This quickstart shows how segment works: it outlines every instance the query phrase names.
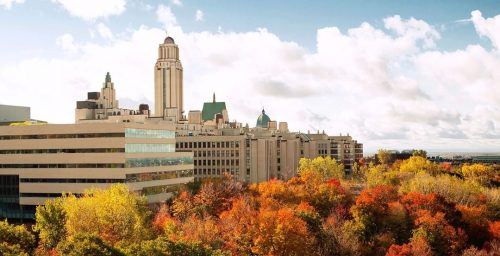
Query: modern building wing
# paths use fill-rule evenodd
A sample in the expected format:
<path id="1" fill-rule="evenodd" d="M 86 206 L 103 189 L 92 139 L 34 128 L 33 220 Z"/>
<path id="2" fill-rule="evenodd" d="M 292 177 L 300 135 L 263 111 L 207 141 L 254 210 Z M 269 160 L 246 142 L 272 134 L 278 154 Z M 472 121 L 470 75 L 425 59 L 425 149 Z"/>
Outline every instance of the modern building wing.
<path id="1" fill-rule="evenodd" d="M 8 124 L 14 122 L 19 122 L 30 121 L 30 107 L 18 106 L 4 105 L 0 105 L 0 124 L 5 123 L 3 124 Z"/>
<path id="2" fill-rule="evenodd" d="M 148 197 L 149 202 L 156 202 L 165 200 L 183 184 L 193 180 L 193 154 L 189 152 L 175 152 L 175 127 L 167 125 L 130 123 L 95 123 L 91 124 L 56 124 L 16 127 L 6 126 L 0 127 L 0 217 L 15 218 L 26 218 L 33 217 L 35 206 L 44 203 L 47 199 L 57 197 L 64 193 L 82 194 L 89 187 L 105 188 L 114 183 L 126 183 L 130 189 Z"/>

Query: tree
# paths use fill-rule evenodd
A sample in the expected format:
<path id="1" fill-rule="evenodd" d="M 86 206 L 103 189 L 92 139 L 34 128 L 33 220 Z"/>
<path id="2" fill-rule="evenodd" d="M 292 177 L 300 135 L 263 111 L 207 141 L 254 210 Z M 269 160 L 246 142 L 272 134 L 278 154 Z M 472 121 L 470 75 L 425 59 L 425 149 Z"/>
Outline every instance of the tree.
<path id="1" fill-rule="evenodd" d="M 417 150 L 413 150 L 412 156 L 416 156 L 424 158 L 427 158 L 427 152 L 425 150 L 419 149 Z"/>
<path id="2" fill-rule="evenodd" d="M 437 164 L 433 163 L 425 158 L 420 156 L 413 156 L 403 161 L 400 166 L 399 169 L 401 173 L 419 173 L 424 172 L 432 175 L 436 175 L 438 172 L 439 168 Z"/>
<path id="3" fill-rule="evenodd" d="M 59 198 L 51 200 L 47 200 L 44 205 L 38 206 L 36 210 L 36 223 L 33 229 L 39 233 L 40 242 L 42 246 L 46 249 L 51 249 L 56 247 L 59 242 L 65 238 L 66 234 L 66 216 L 63 205 L 63 199 Z"/>
<path id="4" fill-rule="evenodd" d="M 288 208 L 282 208 L 278 210 L 261 209 L 258 214 L 256 220 L 256 225 L 257 231 L 253 240 L 253 253 L 261 255 L 310 255 L 313 250 L 314 239 L 307 229 L 307 225 L 302 219 L 295 215 L 292 209 Z"/>
<path id="5" fill-rule="evenodd" d="M 99 237 L 94 235 L 88 234 L 74 234 L 74 235 L 63 241 L 57 246 L 57 250 L 58 254 L 68 256 L 94 255 L 105 256 L 125 256 L 125 254 L 113 247 L 107 244 Z"/>
<path id="6" fill-rule="evenodd" d="M 477 182 L 480 184 L 485 185 L 489 185 L 495 174 L 495 172 L 492 166 L 488 166 L 483 164 L 464 164 L 461 169 L 461 172 L 464 178 L 470 180 Z"/>
<path id="7" fill-rule="evenodd" d="M 392 155 L 389 150 L 383 149 L 379 149 L 377 153 L 377 159 L 380 164 L 385 165 L 386 165 L 392 162 Z"/>
<path id="8" fill-rule="evenodd" d="M 86 190 L 82 197 L 78 198 L 72 195 L 63 198 L 63 205 L 66 216 L 66 225 L 67 232 L 70 237 L 80 233 L 94 235 L 99 237 L 104 241 L 112 245 L 119 243 L 132 243 L 147 239 L 151 236 L 146 222 L 149 217 L 149 212 L 146 207 L 146 199 L 130 192 L 126 185 L 121 184 L 112 186 L 107 190 L 95 189 Z"/>
<path id="9" fill-rule="evenodd" d="M 344 177 L 344 168 L 343 164 L 339 164 L 336 160 L 331 158 L 329 156 L 325 157 L 317 157 L 313 159 L 301 158 L 299 162 L 299 168 L 298 172 L 300 176 L 306 175 L 307 172 L 313 172 L 319 174 L 319 177 L 324 181 L 334 178 L 339 179 Z"/>
<path id="10" fill-rule="evenodd" d="M 445 213 L 439 212 L 433 214 L 428 210 L 419 210 L 417 213 L 417 218 L 415 222 L 416 229 L 414 230 L 413 239 L 425 239 L 436 253 L 439 255 L 457 255 L 465 247 L 467 238 L 465 232 L 460 228 L 455 228 L 449 224 L 445 217 Z"/>
<path id="11" fill-rule="evenodd" d="M 12 254 L 10 255 L 22 254 L 31 255 L 35 247 L 36 247 L 34 235 L 29 232 L 24 226 L 20 225 L 13 225 L 8 223 L 6 219 L 5 221 L 0 221 L 0 255 L 3 253 L 7 255 Z"/>

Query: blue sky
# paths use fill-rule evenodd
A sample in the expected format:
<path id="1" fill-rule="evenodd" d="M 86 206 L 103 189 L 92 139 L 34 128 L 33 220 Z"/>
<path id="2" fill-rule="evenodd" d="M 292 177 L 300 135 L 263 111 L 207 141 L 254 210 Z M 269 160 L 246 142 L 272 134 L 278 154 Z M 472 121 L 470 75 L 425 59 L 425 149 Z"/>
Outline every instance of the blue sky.
<path id="1" fill-rule="evenodd" d="M 250 31 L 262 27 L 278 35 L 284 40 L 296 42 L 310 50 L 315 50 L 315 35 L 318 28 L 334 25 L 344 31 L 352 27 L 359 26 L 363 21 L 379 26 L 383 18 L 394 15 L 405 17 L 413 17 L 424 20 L 440 29 L 442 37 L 437 49 L 456 50 L 472 43 L 478 43 L 490 48 L 490 41 L 478 38 L 471 23 L 456 21 L 468 19 L 472 10 L 480 10 L 486 18 L 500 13 L 500 1 L 494 1 L 363 1 L 304 1 L 293 0 L 284 2 L 279 0 L 263 1 L 240 1 L 222 0 L 220 1 L 182 1 L 182 7 L 167 1 L 132 1 L 127 4 L 127 8 L 121 15 L 108 17 L 104 19 L 108 27 L 117 31 L 125 31 L 145 24 L 152 27 L 160 25 L 155 16 L 144 6 L 148 5 L 155 7 L 159 4 L 170 5 L 176 16 L 185 31 L 217 31 L 220 27 L 226 31 Z M 19 54 L 26 56 L 54 56 L 58 52 L 53 39 L 63 33 L 72 32 L 79 40 L 89 40 L 88 26 L 93 23 L 73 16 L 59 6 L 48 0 L 28 1 L 24 4 L 14 4 L 10 10 L 1 10 L 0 15 L 0 31 L 5 37 L 0 42 L 2 61 L 19 59 Z M 196 10 L 202 10 L 204 14 L 204 22 L 196 22 L 194 17 Z"/>
<path id="2" fill-rule="evenodd" d="M 175 38 L 180 47 L 185 71 L 186 109 L 198 109 L 215 91 L 220 99 L 228 102 L 230 118 L 252 125 L 263 105 L 274 120 L 288 121 L 291 128 L 302 131 L 324 130 L 333 134 L 348 132 L 365 144 L 368 151 L 383 147 L 400 149 L 418 147 L 434 151 L 500 151 L 500 78 L 497 73 L 500 65 L 500 1 L 198 1 L 180 0 L 156 1 L 0 0 L 0 94 L 0 103 L 32 106 L 33 117 L 54 122 L 72 123 L 74 101 L 84 99 L 86 91 L 99 90 L 105 71 L 111 71 L 122 104 L 130 108 L 142 102 L 152 104 L 152 69 L 157 45 L 165 35 L 165 30 Z M 59 101 L 46 101 L 53 96 Z"/>

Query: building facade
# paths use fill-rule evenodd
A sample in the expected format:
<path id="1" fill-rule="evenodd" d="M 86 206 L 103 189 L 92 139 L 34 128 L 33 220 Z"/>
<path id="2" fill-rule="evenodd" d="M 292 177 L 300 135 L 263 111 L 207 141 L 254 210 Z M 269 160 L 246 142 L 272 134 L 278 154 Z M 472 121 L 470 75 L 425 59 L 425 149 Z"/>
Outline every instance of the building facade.
<path id="1" fill-rule="evenodd" d="M 147 196 L 149 202 L 157 202 L 165 200 L 182 185 L 193 180 L 193 152 L 175 152 L 175 127 L 170 125 L 127 123 L 112 124 L 108 123 L 93 123 L 91 124 L 77 124 L 59 125 L 53 124 L 21 127 L 5 126 L 0 127 L 0 217 L 13 219 L 32 218 L 36 205 L 43 204 L 45 200 L 59 196 L 63 193 L 81 194 L 89 187 L 105 188 L 114 183 L 126 183 L 131 190 Z"/>
<path id="2" fill-rule="evenodd" d="M 28 107 L 18 106 L 4 105 L 0 105 L 0 124 L 9 124 L 13 122 L 19 122 L 30 121 L 31 117 L 30 116 L 30 108 Z"/>
<path id="3" fill-rule="evenodd" d="M 158 46 L 158 58 L 154 66 L 155 109 L 154 116 L 146 112 L 119 109 L 118 103 L 109 105 L 106 109 L 106 119 L 100 119 L 94 114 L 87 113 L 94 111 L 85 108 L 79 109 L 77 103 L 77 122 L 86 123 L 98 121 L 115 123 L 124 122 L 139 122 L 144 123 L 161 121 L 170 123 L 176 127 L 177 150 L 184 152 L 193 152 L 194 162 L 194 175 L 196 179 L 219 176 L 226 172 L 243 181 L 250 182 L 259 182 L 275 178 L 287 178 L 295 175 L 300 158 L 312 158 L 320 156 L 334 158 L 345 166 L 346 172 L 350 171 L 354 163 L 360 160 L 363 156 L 363 145 L 359 143 L 350 136 L 329 136 L 323 132 L 318 134 L 294 132 L 289 131 L 287 122 L 278 122 L 271 119 L 264 109 L 258 117 L 254 127 L 245 126 L 235 121 L 230 123 L 227 105 L 225 101 L 217 101 L 214 93 L 211 101 L 204 102 L 201 110 L 192 110 L 188 112 L 187 119 L 183 114 L 183 70 L 179 55 L 179 49 L 173 38 L 167 36 L 163 43 Z M 101 94 L 106 94 L 105 89 L 114 87 L 107 75 Z M 107 98 L 111 97 L 114 93 L 109 92 Z M 78 115 L 82 112 L 87 114 Z M 95 105 L 100 106 L 97 101 Z"/>

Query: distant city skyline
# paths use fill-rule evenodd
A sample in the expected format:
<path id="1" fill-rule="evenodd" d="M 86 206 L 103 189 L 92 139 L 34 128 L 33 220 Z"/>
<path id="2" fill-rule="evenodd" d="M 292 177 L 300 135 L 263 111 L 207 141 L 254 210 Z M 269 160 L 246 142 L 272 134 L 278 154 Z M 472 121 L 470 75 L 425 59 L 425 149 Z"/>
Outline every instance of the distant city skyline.
<path id="1" fill-rule="evenodd" d="M 0 45 L 0 104 L 31 106 L 32 118 L 58 123 L 71 123 L 74 119 L 74 103 L 84 92 L 99 90 L 106 72 L 111 72 L 118 92 L 117 97 L 126 108 L 147 102 L 154 109 L 153 67 L 157 48 L 167 32 L 179 43 L 184 71 L 184 111 L 201 109 L 200 102 L 210 101 L 213 93 L 227 104 L 231 119 L 253 124 L 263 105 L 272 119 L 287 121 L 291 129 L 306 132 L 326 131 L 330 134 L 349 133 L 365 145 L 365 152 L 370 153 L 379 148 L 403 149 L 422 148 L 432 152 L 449 151 L 500 152 L 500 46 L 500 4 L 496 1 L 444 1 L 437 3 L 430 1 L 385 1 L 374 3 L 346 1 L 325 2 L 289 1 L 285 7 L 281 1 L 220 1 L 216 3 L 187 1 L 129 1 L 121 0 L 76 2 L 63 0 L 45 1 L 0 0 L 0 32 L 4 35 Z"/>

